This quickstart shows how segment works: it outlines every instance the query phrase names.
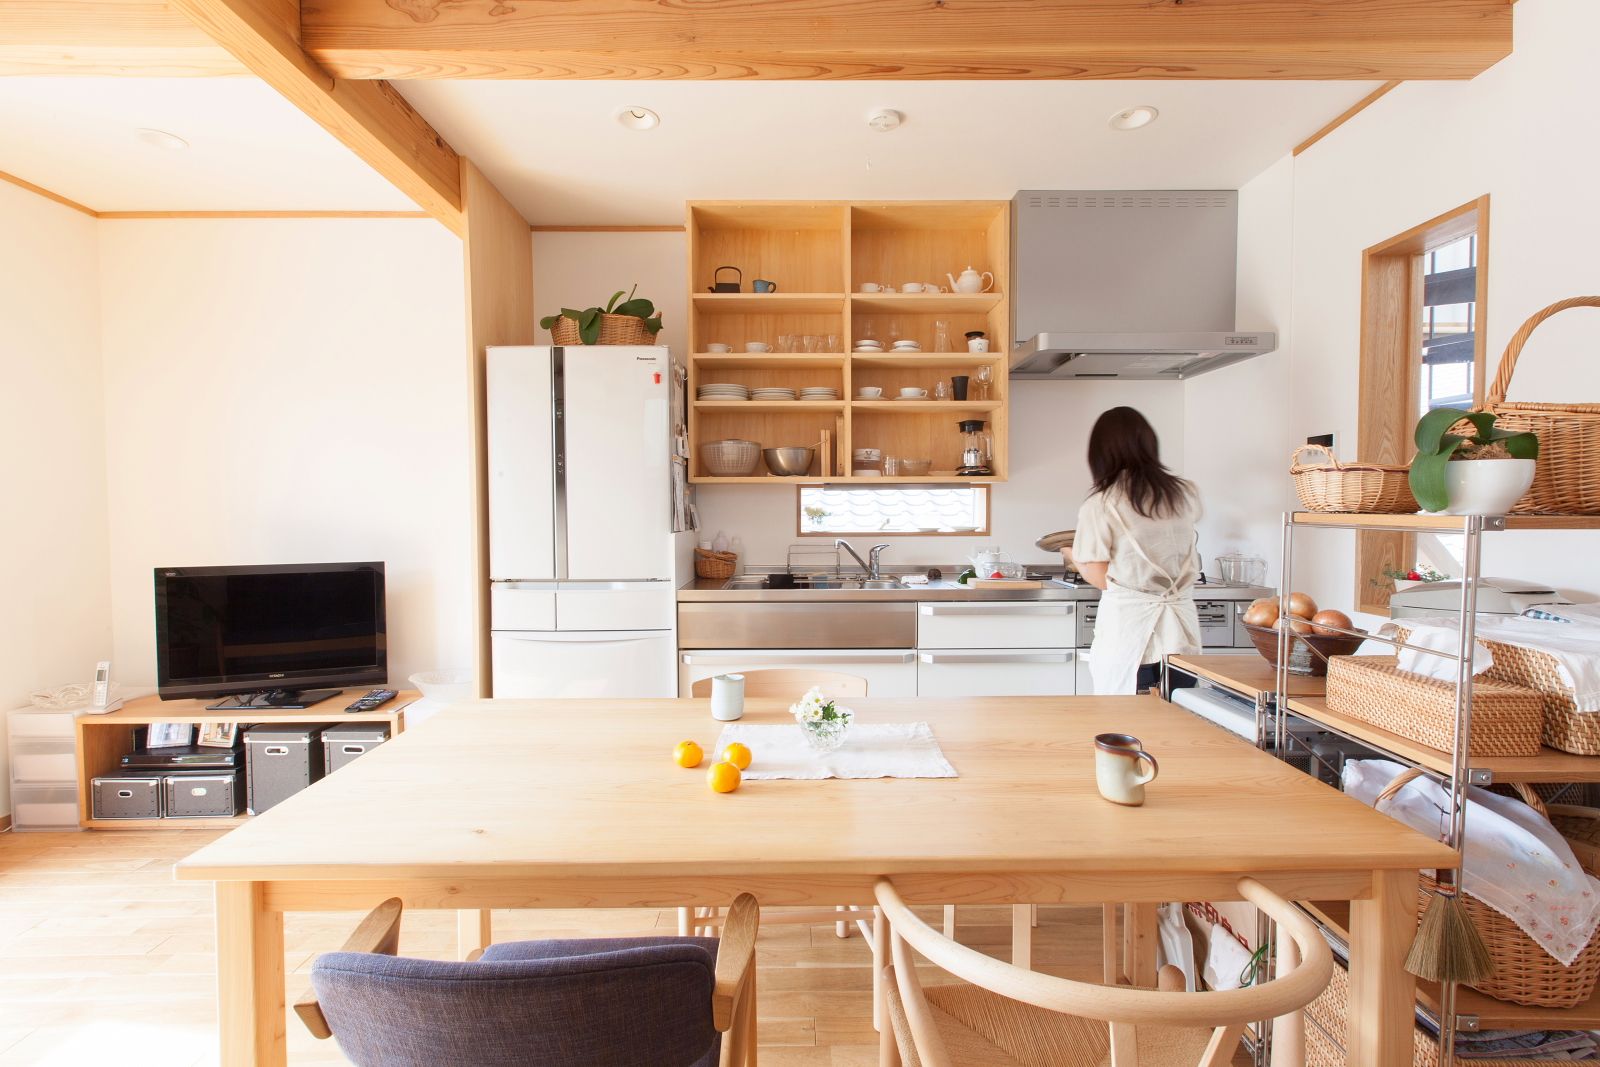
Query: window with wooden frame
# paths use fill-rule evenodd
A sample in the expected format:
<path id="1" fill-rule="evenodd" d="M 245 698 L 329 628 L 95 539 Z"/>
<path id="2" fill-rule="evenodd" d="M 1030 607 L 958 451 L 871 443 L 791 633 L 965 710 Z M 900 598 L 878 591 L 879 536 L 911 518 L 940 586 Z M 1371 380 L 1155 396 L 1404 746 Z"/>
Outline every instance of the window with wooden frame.
<path id="1" fill-rule="evenodd" d="M 797 488 L 797 534 L 802 537 L 832 537 L 851 534 L 869 534 L 881 536 L 963 536 L 986 535 L 991 532 L 990 487 L 986 485 L 954 486 L 924 485 L 897 485 L 874 488 L 855 486 L 816 485 Z"/>
<path id="2" fill-rule="evenodd" d="M 1415 452 L 1411 434 L 1421 413 L 1438 406 L 1480 407 L 1484 390 L 1484 346 L 1488 285 L 1489 196 L 1485 195 L 1368 249 L 1363 254 L 1357 457 L 1371 463 L 1406 464 Z M 1458 553 L 1448 538 L 1372 532 L 1357 534 L 1355 600 L 1361 611 L 1386 615 L 1394 586 L 1385 572 L 1427 567 L 1450 575 Z"/>

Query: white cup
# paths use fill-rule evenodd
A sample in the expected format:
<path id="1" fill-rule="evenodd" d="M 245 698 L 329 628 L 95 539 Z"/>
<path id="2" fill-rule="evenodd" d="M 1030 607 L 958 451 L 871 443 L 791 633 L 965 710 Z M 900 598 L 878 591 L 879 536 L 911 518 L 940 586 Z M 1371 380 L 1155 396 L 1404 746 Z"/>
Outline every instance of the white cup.
<path id="1" fill-rule="evenodd" d="M 903 293 L 920 293 L 923 289 L 922 284 L 917 282 L 906 282 L 901 285 L 900 290 Z"/>
<path id="2" fill-rule="evenodd" d="M 754 353 L 765 353 L 770 351 L 770 344 L 763 342 L 747 342 L 744 347 L 747 352 Z"/>
<path id="3" fill-rule="evenodd" d="M 880 399 L 884 390 L 880 387 L 861 387 L 859 390 L 860 397 L 867 399 Z"/>
<path id="4" fill-rule="evenodd" d="M 882 287 L 878 283 L 872 282 L 868 282 L 860 284 L 860 292 L 865 293 L 876 293 L 880 292 Z"/>
<path id="5" fill-rule="evenodd" d="M 969 352 L 977 353 L 989 351 L 989 342 L 987 338 L 970 338 L 967 342 Z"/>
<path id="6" fill-rule="evenodd" d="M 712 718 L 721 721 L 734 721 L 742 718 L 744 706 L 745 679 L 742 674 L 713 675 L 712 682 L 711 707 Z"/>
<path id="7" fill-rule="evenodd" d="M 911 399 L 914 398 L 925 398 L 928 390 L 915 387 L 904 387 L 899 390 L 899 395 L 903 398 Z"/>
<path id="8" fill-rule="evenodd" d="M 732 350 L 731 345 L 723 343 L 711 343 L 706 346 L 709 353 L 730 353 Z"/>
<path id="9" fill-rule="evenodd" d="M 1124 734 L 1106 733 L 1095 736 L 1095 763 L 1097 787 L 1104 798 L 1114 803 L 1127 806 L 1140 806 L 1145 802 L 1145 785 L 1157 777 L 1159 767 L 1154 757 L 1144 751 L 1138 738 Z M 1141 772 L 1141 764 L 1148 763 L 1148 773 Z"/>

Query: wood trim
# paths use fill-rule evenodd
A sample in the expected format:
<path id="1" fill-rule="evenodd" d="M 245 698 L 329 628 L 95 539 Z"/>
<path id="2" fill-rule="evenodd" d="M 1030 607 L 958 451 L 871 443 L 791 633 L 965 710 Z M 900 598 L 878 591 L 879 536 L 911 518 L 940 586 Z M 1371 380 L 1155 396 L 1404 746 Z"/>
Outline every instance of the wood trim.
<path id="1" fill-rule="evenodd" d="M 539 233 L 593 232 L 598 233 L 685 233 L 687 228 L 682 225 L 546 225 L 535 224 L 529 227 L 532 232 Z"/>
<path id="2" fill-rule="evenodd" d="M 284 10 L 285 0 L 170 0 L 171 5 L 186 15 L 254 73 L 278 91 L 434 217 L 458 234 L 463 234 L 461 179 L 461 162 L 454 149 L 387 83 L 347 82 L 330 75 L 301 49 L 297 25 L 290 25 Z"/>
<path id="3" fill-rule="evenodd" d="M 96 218 L 111 220 L 210 219 L 430 219 L 429 213 L 420 211 L 351 211 L 331 210 L 285 211 L 269 210 L 261 211 L 241 210 L 237 211 L 222 210 L 218 211 L 117 211 L 91 212 Z"/>
<path id="4" fill-rule="evenodd" d="M 0 181 L 4 181 L 30 192 L 91 217 L 98 217 L 98 213 L 92 209 L 63 196 L 11 174 L 0 171 Z"/>
<path id="5" fill-rule="evenodd" d="M 476 635 L 478 692 L 485 697 L 492 692 L 489 635 L 488 473 L 487 466 L 485 352 L 487 346 L 536 343 L 532 272 L 532 242 L 527 221 L 470 160 L 463 159 L 461 182 L 469 365 L 471 378 L 475 551 L 474 586 L 477 597 Z"/>
<path id="6" fill-rule="evenodd" d="M 304 46 L 322 65 L 342 78 L 761 79 L 1350 79 L 1471 78 L 1511 52 L 1512 12 L 1504 0 L 1370 0 L 1358 5 L 1315 0 L 1205 0 L 1126 0 L 1041 4 L 1025 0 L 989 0 L 981 4 L 929 4 L 924 0 L 793 0 L 775 5 L 758 0 L 715 0 L 694 4 L 658 4 L 635 0 L 532 0 L 512 5 L 447 3 L 443 0 L 321 0 L 303 11 Z"/>
<path id="7" fill-rule="evenodd" d="M 11 814 L 0 815 L 0 833 L 8 832 L 11 829 L 13 818 Z"/>
<path id="8" fill-rule="evenodd" d="M 1468 235 L 1481 228 L 1480 215 L 1486 212 L 1490 197 L 1486 194 L 1443 213 L 1364 250 L 1366 256 L 1394 255 L 1399 254 L 1420 255 L 1430 249 Z"/>
<path id="9" fill-rule="evenodd" d="M 1298 156 L 1398 87 L 1403 83 L 1399 80 L 1392 80 L 1385 83 L 1353 105 L 1294 148 L 1292 154 Z"/>

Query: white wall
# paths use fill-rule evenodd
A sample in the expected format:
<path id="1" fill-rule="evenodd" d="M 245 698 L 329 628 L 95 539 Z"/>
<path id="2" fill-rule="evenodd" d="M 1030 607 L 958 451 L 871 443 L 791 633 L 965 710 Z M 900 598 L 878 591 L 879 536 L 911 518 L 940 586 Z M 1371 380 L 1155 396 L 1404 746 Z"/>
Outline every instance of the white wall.
<path id="1" fill-rule="evenodd" d="M 1333 428 L 1353 448 L 1356 432 L 1361 250 L 1487 192 L 1491 200 L 1487 353 L 1490 377 L 1509 337 L 1529 314 L 1560 297 L 1600 292 L 1600 215 L 1594 211 L 1594 175 L 1600 171 L 1600 142 L 1593 137 L 1595 100 L 1600 99 L 1600 69 L 1593 61 L 1593 42 L 1600 39 L 1600 6 L 1589 0 L 1531 0 L 1515 7 L 1515 53 L 1470 83 L 1406 83 L 1294 160 L 1293 307 L 1294 336 L 1290 433 L 1296 438 Z M 1511 399 L 1600 401 L 1600 311 L 1572 311 L 1540 328 L 1525 353 L 1511 392 Z M 1550 582 L 1585 600 L 1600 596 L 1600 564 L 1590 534 L 1503 534 L 1486 539 L 1485 572 Z M 1354 589 L 1349 535 L 1308 534 L 1304 586 L 1329 603 L 1347 602 Z"/>
<path id="2" fill-rule="evenodd" d="M 0 455 L 0 498 L 7 502 L 0 525 L 0 557 L 6 565 L 5 595 L 0 600 L 0 712 L 26 704 L 29 691 L 90 680 L 95 662 L 111 655 L 102 381 L 99 345 L 97 256 L 94 219 L 9 184 L 0 182 L 0 381 Z M 0 729 L 0 814 L 9 813 L 9 772 Z"/>
<path id="3" fill-rule="evenodd" d="M 152 573 L 154 567 L 380 559 L 387 564 L 390 680 L 399 683 L 417 669 L 472 666 L 474 642 L 470 416 L 460 244 L 448 231 L 428 220 L 139 220 L 101 222 L 102 337 L 107 411 L 112 614 L 119 671 L 124 680 L 151 687 L 155 678 Z"/>

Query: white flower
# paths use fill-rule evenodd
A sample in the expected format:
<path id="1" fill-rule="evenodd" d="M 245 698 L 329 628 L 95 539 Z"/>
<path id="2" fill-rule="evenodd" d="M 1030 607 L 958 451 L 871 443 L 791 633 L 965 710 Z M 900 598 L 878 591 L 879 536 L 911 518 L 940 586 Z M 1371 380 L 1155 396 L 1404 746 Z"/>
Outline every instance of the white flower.
<path id="1" fill-rule="evenodd" d="M 832 707 L 833 702 L 826 696 L 819 687 L 813 687 L 804 694 L 799 701 L 790 706 L 790 711 L 797 721 L 804 723 L 811 723 L 823 720 L 828 709 Z"/>

